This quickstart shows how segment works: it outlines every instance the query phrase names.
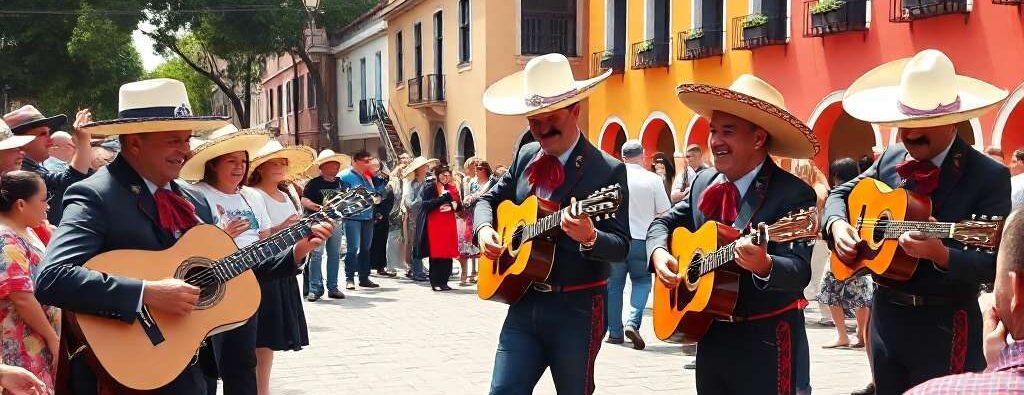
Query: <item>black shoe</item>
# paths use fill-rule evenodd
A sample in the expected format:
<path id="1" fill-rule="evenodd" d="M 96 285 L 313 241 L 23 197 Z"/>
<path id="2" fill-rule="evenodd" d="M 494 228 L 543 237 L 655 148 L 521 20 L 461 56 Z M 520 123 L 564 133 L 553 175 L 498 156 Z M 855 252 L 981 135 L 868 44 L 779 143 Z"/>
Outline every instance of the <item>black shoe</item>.
<path id="1" fill-rule="evenodd" d="M 315 302 L 319 300 L 321 297 L 320 295 L 313 293 L 309 293 L 307 296 L 307 301 L 311 302 Z"/>
<path id="2" fill-rule="evenodd" d="M 624 343 L 624 338 L 618 338 L 610 336 L 605 340 L 606 343 L 618 345 Z"/>
<path id="3" fill-rule="evenodd" d="M 344 299 L 347 297 L 339 290 L 330 290 L 327 294 L 329 298 L 336 299 Z"/>
<path id="4" fill-rule="evenodd" d="M 852 392 L 851 395 L 874 395 L 876 392 L 875 385 L 872 383 L 865 388 L 864 389 Z"/>
<path id="5" fill-rule="evenodd" d="M 397 277 L 397 272 L 384 268 L 386 269 L 378 269 L 376 273 L 380 276 L 392 278 Z"/>
<path id="6" fill-rule="evenodd" d="M 412 279 L 413 277 L 412 272 L 410 271 L 406 271 L 404 275 L 407 278 Z"/>
<path id="7" fill-rule="evenodd" d="M 421 276 L 417 277 L 412 277 L 413 281 L 418 282 L 428 282 L 429 280 L 429 278 L 425 276 Z"/>
<path id="8" fill-rule="evenodd" d="M 378 288 L 381 286 L 368 280 L 366 281 L 362 281 L 359 283 L 359 287 L 366 288 Z"/>
<path id="9" fill-rule="evenodd" d="M 440 287 L 441 291 L 449 291 L 453 289 L 453 288 L 447 285 L 444 285 Z"/>
<path id="10" fill-rule="evenodd" d="M 349 290 L 354 290 L 356 289 L 355 284 L 353 280 L 347 280 L 346 283 L 346 289 Z"/>
<path id="11" fill-rule="evenodd" d="M 696 369 L 696 365 L 695 361 L 694 361 L 684 365 L 683 368 L 687 370 L 694 370 Z"/>
<path id="12" fill-rule="evenodd" d="M 632 326 L 625 326 L 624 331 L 625 337 L 629 339 L 633 344 L 633 348 L 636 350 L 643 350 L 645 347 L 645 343 L 642 337 L 637 330 L 637 329 Z"/>

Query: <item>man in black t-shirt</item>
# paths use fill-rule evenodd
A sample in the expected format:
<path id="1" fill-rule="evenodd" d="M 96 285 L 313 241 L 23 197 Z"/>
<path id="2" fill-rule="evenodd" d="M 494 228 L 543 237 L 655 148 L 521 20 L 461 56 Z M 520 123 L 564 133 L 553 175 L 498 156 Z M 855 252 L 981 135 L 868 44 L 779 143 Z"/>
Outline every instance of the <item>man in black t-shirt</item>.
<path id="1" fill-rule="evenodd" d="M 328 239 L 324 246 L 310 254 L 307 264 L 308 278 L 304 292 L 307 296 L 307 300 L 311 302 L 319 300 L 324 295 L 324 282 L 321 264 L 325 250 L 327 255 L 327 273 L 326 284 L 327 296 L 334 299 L 344 299 L 345 295 L 340 290 L 338 286 L 338 279 L 340 264 L 341 239 L 344 233 L 343 227 L 338 226 L 335 231 L 334 235 Z M 346 167 L 352 162 L 347 155 L 337 154 L 328 149 L 321 152 L 314 163 L 320 170 L 320 176 L 313 178 L 305 185 L 301 202 L 307 215 L 317 212 L 323 202 L 339 192 L 341 187 L 341 181 L 337 176 L 342 167 Z"/>

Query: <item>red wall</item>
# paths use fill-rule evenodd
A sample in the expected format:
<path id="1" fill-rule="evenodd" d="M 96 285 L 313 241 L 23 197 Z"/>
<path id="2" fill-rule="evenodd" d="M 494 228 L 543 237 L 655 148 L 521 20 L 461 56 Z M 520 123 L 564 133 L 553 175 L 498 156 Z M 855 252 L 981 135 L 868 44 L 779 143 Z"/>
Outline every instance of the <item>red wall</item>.
<path id="1" fill-rule="evenodd" d="M 1012 92 L 1024 79 L 1024 13 L 1015 6 L 995 5 L 989 0 L 976 0 L 966 22 L 963 14 L 947 15 L 905 23 L 889 22 L 889 1 L 873 1 L 870 28 L 862 32 L 848 32 L 822 37 L 804 37 L 804 1 L 797 0 L 791 2 L 792 38 L 787 45 L 758 48 L 752 51 L 754 73 L 776 87 L 784 94 L 788 109 L 805 122 L 820 101 L 830 93 L 844 89 L 863 73 L 885 62 L 911 56 L 920 50 L 932 48 L 944 51 L 953 61 L 959 74 L 976 77 Z M 985 145 L 990 145 L 996 110 L 981 118 Z M 1009 122 L 1003 140 L 1009 142 L 1011 134 L 1021 134 L 1021 129 L 1009 130 Z M 829 136 L 819 136 L 819 140 L 827 141 Z M 1015 149 L 1004 143 L 1004 149 Z"/>

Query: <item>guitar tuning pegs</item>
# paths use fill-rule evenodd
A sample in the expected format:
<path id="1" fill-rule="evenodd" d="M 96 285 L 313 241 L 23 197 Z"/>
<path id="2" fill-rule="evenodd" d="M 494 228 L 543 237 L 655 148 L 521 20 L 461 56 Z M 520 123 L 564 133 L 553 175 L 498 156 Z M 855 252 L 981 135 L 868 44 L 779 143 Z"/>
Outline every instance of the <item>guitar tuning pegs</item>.
<path id="1" fill-rule="evenodd" d="M 993 221 L 1000 221 L 1004 220 L 1004 217 L 1000 216 L 992 216 L 991 219 Z"/>
<path id="2" fill-rule="evenodd" d="M 985 215 L 981 215 L 980 218 L 982 220 L 988 220 L 989 218 Z"/>
<path id="3" fill-rule="evenodd" d="M 977 215 L 975 214 L 971 214 L 971 219 L 973 220 L 977 219 Z"/>

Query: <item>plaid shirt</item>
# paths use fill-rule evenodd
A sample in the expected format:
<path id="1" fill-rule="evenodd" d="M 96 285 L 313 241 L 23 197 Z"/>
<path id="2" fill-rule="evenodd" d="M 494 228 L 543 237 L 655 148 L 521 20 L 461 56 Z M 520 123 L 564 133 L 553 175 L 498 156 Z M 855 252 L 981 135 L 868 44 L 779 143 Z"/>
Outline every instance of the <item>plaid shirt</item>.
<path id="1" fill-rule="evenodd" d="M 906 394 L 916 395 L 923 394 L 970 394 L 974 395 L 987 394 L 1024 394 L 1024 342 L 1015 342 L 1003 350 L 998 362 L 981 373 L 967 373 L 937 378 L 926 382 L 910 390 Z"/>

